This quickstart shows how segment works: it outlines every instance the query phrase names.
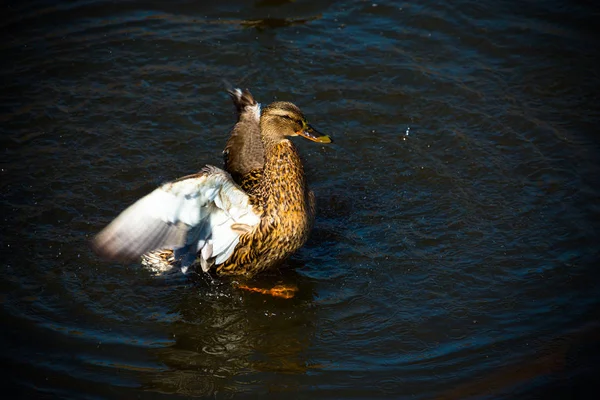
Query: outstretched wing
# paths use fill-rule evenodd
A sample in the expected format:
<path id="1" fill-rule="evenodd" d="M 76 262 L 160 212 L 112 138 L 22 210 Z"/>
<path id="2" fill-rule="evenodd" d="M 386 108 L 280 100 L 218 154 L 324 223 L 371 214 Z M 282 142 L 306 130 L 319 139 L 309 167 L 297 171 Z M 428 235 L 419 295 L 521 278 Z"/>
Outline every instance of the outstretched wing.
<path id="1" fill-rule="evenodd" d="M 261 220 L 250 204 L 248 195 L 235 184 L 227 172 L 212 166 L 206 166 L 200 173 L 184 177 L 163 185 L 138 201 L 124 211 L 95 237 L 92 243 L 93 248 L 100 255 L 111 260 L 132 261 L 149 251 L 161 249 L 173 249 L 177 258 L 185 258 L 188 265 L 194 260 L 199 251 L 203 269 L 207 270 L 211 265 L 223 263 L 230 257 L 242 234 L 251 230 Z"/>
<path id="2" fill-rule="evenodd" d="M 225 168 L 232 176 L 236 182 L 241 183 L 243 177 L 254 171 L 262 170 L 265 161 L 264 152 L 264 145 L 261 139 L 259 123 L 260 117 L 260 104 L 256 102 L 252 95 L 247 89 L 243 91 L 239 89 L 230 88 L 228 91 L 238 112 L 238 121 L 232 129 L 230 135 L 223 152 L 225 164 Z"/>

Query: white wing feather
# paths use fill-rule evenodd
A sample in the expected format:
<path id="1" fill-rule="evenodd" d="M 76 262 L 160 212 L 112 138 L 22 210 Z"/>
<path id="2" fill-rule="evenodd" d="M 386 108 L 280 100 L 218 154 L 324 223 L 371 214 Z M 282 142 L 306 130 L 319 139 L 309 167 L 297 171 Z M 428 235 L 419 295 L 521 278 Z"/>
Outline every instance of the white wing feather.
<path id="1" fill-rule="evenodd" d="M 94 249 L 101 255 L 110 259 L 131 261 L 152 250 L 167 249 L 175 249 L 175 257 L 182 260 L 182 270 L 186 270 L 188 265 L 195 260 L 197 252 L 201 254 L 203 269 L 207 269 L 214 263 L 218 265 L 226 261 L 230 257 L 239 241 L 241 229 L 232 229 L 233 224 L 252 228 L 261 221 L 249 202 L 248 195 L 235 184 L 228 173 L 216 167 L 207 166 L 198 174 L 189 176 L 163 185 L 136 202 L 124 211 L 102 231 L 97 235 L 93 242 Z"/>

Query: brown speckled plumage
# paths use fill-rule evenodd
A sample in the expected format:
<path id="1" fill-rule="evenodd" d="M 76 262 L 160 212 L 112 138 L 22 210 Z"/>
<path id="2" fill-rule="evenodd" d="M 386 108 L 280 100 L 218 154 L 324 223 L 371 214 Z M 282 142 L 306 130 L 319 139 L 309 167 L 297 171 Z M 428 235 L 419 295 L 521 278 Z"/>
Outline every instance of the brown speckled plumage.
<path id="1" fill-rule="evenodd" d="M 258 228 L 242 236 L 231 258 L 217 268 L 217 273 L 225 275 L 253 275 L 277 265 L 299 249 L 306 241 L 313 223 L 315 214 L 315 201 L 313 193 L 308 189 L 299 155 L 295 147 L 287 138 L 267 150 L 266 161 L 262 179 L 256 188 L 256 193 L 251 196 L 251 201 L 256 208 L 260 209 L 261 219 Z"/>
<path id="2" fill-rule="evenodd" d="M 301 159 L 295 146 L 286 136 L 300 135 L 317 142 L 330 143 L 329 137 L 321 136 L 308 125 L 302 112 L 293 103 L 281 102 L 273 103 L 264 109 L 258 121 L 258 106 L 248 91 L 238 91 L 229 91 L 238 111 L 238 121 L 232 131 L 224 151 L 225 167 L 237 184 L 248 194 L 250 202 L 261 221 L 250 231 L 242 234 L 231 256 L 215 268 L 218 275 L 252 275 L 277 266 L 301 247 L 306 241 L 313 224 L 315 215 L 315 196 L 308 188 Z M 174 261 L 171 251 L 153 251 L 143 257 L 143 263 L 156 272 L 169 272 Z"/>

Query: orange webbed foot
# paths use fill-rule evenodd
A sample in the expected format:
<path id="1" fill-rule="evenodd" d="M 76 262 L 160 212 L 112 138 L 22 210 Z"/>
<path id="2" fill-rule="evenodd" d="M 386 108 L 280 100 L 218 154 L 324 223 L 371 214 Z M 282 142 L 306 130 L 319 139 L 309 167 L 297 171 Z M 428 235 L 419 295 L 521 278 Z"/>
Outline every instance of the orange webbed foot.
<path id="1" fill-rule="evenodd" d="M 238 288 L 249 291 L 286 299 L 290 299 L 294 297 L 299 288 L 293 285 L 281 285 L 277 285 L 269 289 L 249 286 L 247 285 L 238 285 Z"/>

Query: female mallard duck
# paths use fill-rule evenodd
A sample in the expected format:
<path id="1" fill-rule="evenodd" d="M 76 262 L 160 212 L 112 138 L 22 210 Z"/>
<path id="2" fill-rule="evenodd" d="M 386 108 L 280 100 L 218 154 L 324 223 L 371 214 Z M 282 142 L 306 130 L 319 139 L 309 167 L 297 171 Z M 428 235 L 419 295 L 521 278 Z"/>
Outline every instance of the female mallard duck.
<path id="1" fill-rule="evenodd" d="M 298 107 L 288 102 L 273 102 L 262 111 L 249 92 L 229 91 L 238 109 L 238 122 L 233 129 L 224 152 L 226 172 L 208 164 L 198 173 L 183 177 L 163 185 L 129 207 L 93 239 L 93 247 L 100 255 L 113 260 L 132 261 L 143 255 L 147 263 L 166 258 L 172 264 L 179 264 L 184 274 L 191 265 L 199 265 L 205 273 L 214 267 L 217 274 L 250 276 L 276 266 L 302 246 L 306 241 L 314 220 L 315 210 L 314 194 L 308 188 L 299 154 L 296 148 L 287 137 L 298 135 L 319 143 L 331 143 L 330 138 L 319 133 L 311 127 Z"/>

